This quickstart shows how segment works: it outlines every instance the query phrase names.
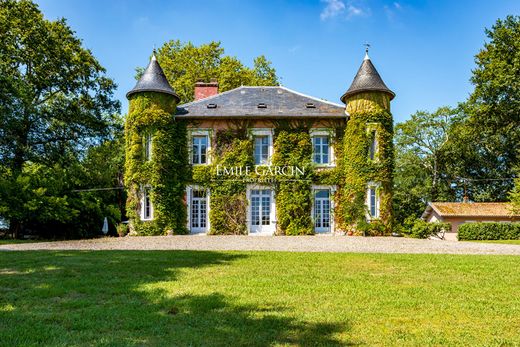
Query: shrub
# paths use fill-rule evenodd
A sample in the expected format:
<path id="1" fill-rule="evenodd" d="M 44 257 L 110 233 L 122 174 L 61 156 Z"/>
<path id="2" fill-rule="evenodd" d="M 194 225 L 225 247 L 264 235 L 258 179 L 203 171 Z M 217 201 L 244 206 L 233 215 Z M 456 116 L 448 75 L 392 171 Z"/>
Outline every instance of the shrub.
<path id="1" fill-rule="evenodd" d="M 365 236 L 382 236 L 389 233 L 388 232 L 391 230 L 388 230 L 386 225 L 381 221 L 380 220 L 376 220 L 371 222 L 361 221 L 357 223 L 356 228 L 357 232 L 360 233 Z"/>
<path id="2" fill-rule="evenodd" d="M 121 223 L 117 225 L 117 234 L 121 237 L 123 237 L 127 235 L 129 231 L 128 224 L 125 224 Z"/>
<path id="3" fill-rule="evenodd" d="M 429 237 L 433 235 L 437 235 L 443 231 L 447 231 L 451 230 L 451 223 L 432 222 L 434 223 L 425 222 L 423 219 L 419 219 L 414 222 L 413 227 L 406 229 L 410 232 L 406 233 L 407 235 L 413 238 L 417 238 L 424 239 Z"/>
<path id="4" fill-rule="evenodd" d="M 482 223 L 467 223 L 460 226 L 458 230 L 458 240 L 509 240 L 520 239 L 520 223 L 495 223 L 486 222 Z"/>

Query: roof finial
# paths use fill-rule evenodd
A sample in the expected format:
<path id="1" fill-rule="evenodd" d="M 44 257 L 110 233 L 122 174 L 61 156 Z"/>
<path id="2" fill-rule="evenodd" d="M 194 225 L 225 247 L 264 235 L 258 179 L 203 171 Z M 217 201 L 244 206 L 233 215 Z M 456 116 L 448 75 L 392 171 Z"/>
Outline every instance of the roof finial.
<path id="1" fill-rule="evenodd" d="M 364 44 L 365 48 L 365 55 L 364 60 L 368 60 L 370 59 L 368 55 L 368 52 L 371 45 L 367 42 Z"/>

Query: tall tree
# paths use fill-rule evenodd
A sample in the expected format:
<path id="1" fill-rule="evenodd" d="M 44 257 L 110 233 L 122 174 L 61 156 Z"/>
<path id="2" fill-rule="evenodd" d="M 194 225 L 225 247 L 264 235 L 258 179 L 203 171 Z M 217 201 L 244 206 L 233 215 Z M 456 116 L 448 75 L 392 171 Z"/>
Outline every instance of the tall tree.
<path id="1" fill-rule="evenodd" d="M 445 150 L 450 140 L 451 129 L 461 118 L 457 110 L 447 107 L 442 107 L 432 113 L 419 111 L 412 115 L 410 119 L 402 123 L 397 124 L 395 131 L 396 162 L 394 180 L 394 203 L 396 219 L 401 222 L 408 216 L 419 216 L 428 201 L 439 200 L 446 200 L 454 197 L 449 182 L 451 174 L 445 164 Z"/>
<path id="2" fill-rule="evenodd" d="M 520 178 L 516 178 L 515 183 L 515 187 L 511 192 L 510 196 L 511 200 L 514 210 L 518 213 L 520 213 Z"/>
<path id="3" fill-rule="evenodd" d="M 235 57 L 225 55 L 220 42 L 212 42 L 198 46 L 194 46 L 191 42 L 183 43 L 178 40 L 171 40 L 158 49 L 157 54 L 158 59 L 170 83 L 181 99 L 181 103 L 186 103 L 194 100 L 194 85 L 198 80 L 209 81 L 215 78 L 219 83 L 219 91 L 223 92 L 244 85 L 258 86 L 262 85 L 269 86 L 279 85 L 279 78 L 271 64 L 263 55 L 255 58 L 253 68 L 247 67 Z M 137 76 L 141 74 L 144 68 L 137 68 Z"/>
<path id="4" fill-rule="evenodd" d="M 0 5 L 0 124 L 0 164 L 3 168 L 2 181 L 13 188 L 18 184 L 30 186 L 37 190 L 39 184 L 43 184 L 41 180 L 23 178 L 32 174 L 39 175 L 60 164 L 65 165 L 81 156 L 87 148 L 111 137 L 119 127 L 114 115 L 120 108 L 119 102 L 113 99 L 114 82 L 105 76 L 105 70 L 88 50 L 84 48 L 64 19 L 53 21 L 45 20 L 37 5 L 27 0 L 1 0 Z M 16 233 L 24 221 L 18 217 L 27 215 L 16 209 L 24 209 L 32 196 L 16 196 L 16 188 L 12 194 L 3 194 L 0 200 L 2 214 L 10 220 L 11 232 Z M 52 182 L 55 188 L 59 182 Z"/>
<path id="5" fill-rule="evenodd" d="M 507 192 L 514 186 L 511 178 L 514 174 L 514 167 L 520 160 L 520 156 L 517 150 L 520 146 L 520 16 L 508 16 L 503 20 L 499 19 L 491 29 L 486 29 L 486 34 L 489 40 L 475 57 L 476 67 L 473 71 L 472 82 L 475 88 L 467 102 L 462 105 L 464 110 L 468 117 L 465 123 L 453 130 L 457 132 L 452 150 L 452 164 L 460 167 L 460 176 L 472 178 L 470 195 L 473 200 L 507 200 Z"/>

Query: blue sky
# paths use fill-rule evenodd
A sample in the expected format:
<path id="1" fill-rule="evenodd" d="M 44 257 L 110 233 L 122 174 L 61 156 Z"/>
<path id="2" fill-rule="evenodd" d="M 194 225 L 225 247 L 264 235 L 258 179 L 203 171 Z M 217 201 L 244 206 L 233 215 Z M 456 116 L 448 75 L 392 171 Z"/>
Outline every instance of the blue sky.
<path id="1" fill-rule="evenodd" d="M 123 113 L 128 109 L 124 94 L 134 86 L 134 67 L 146 65 L 154 44 L 158 46 L 173 38 L 200 44 L 214 40 L 222 42 L 227 54 L 236 56 L 247 65 L 252 65 L 253 58 L 263 53 L 272 62 L 282 80 L 282 85 L 300 92 L 339 103 L 339 98 L 349 86 L 363 59 L 365 41 L 371 44 L 370 57 L 386 83 L 397 95 L 391 106 L 396 121 L 403 121 L 417 110 L 433 110 L 442 105 L 455 105 L 466 98 L 473 89 L 469 81 L 474 64 L 474 56 L 485 42 L 484 27 L 491 27 L 497 18 L 520 13 L 520 0 L 470 1 L 419 1 L 351 0 L 279 1 L 193 0 L 189 1 L 147 0 L 36 0 L 47 19 L 67 18 L 69 24 L 107 70 L 107 74 L 119 84 L 116 97 L 122 101 Z"/>

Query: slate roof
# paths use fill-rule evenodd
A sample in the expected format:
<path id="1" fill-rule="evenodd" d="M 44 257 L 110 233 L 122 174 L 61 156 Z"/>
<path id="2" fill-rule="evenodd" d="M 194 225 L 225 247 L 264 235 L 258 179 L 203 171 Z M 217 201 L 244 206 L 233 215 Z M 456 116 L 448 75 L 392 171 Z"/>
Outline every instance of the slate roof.
<path id="1" fill-rule="evenodd" d="M 305 95 L 281 86 L 242 86 L 235 89 L 231 90 L 203 99 L 178 106 L 177 110 L 176 117 L 187 118 L 210 118 L 249 117 L 284 118 L 298 117 L 339 118 L 344 118 L 348 116 L 345 111 L 345 106 Z"/>
<path id="2" fill-rule="evenodd" d="M 177 100 L 178 103 L 180 99 L 168 82 L 164 73 L 156 58 L 155 53 L 154 53 L 147 68 L 145 70 L 143 74 L 136 84 L 134 88 L 127 93 L 126 96 L 128 98 L 133 94 L 139 92 L 148 92 L 150 91 L 168 94 L 174 96 Z"/>
<path id="3" fill-rule="evenodd" d="M 499 203 L 465 202 L 430 202 L 422 216 L 424 220 L 434 211 L 441 216 L 446 217 L 520 217 L 520 214 L 512 212 L 512 206 L 508 203 Z"/>
<path id="4" fill-rule="evenodd" d="M 367 54 L 366 54 L 364 59 L 350 87 L 341 98 L 341 100 L 344 104 L 346 98 L 357 93 L 368 91 L 379 91 L 388 93 L 390 96 L 390 101 L 395 97 L 395 93 L 390 90 L 383 81 Z"/>

